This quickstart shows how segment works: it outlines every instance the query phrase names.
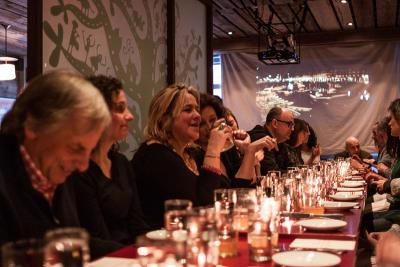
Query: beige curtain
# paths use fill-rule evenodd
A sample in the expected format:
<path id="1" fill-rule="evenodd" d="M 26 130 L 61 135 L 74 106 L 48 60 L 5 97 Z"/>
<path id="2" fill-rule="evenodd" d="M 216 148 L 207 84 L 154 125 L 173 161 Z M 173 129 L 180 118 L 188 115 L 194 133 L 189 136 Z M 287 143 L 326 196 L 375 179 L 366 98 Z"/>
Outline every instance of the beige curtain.
<path id="1" fill-rule="evenodd" d="M 323 149 L 323 154 L 333 154 L 343 149 L 345 139 L 349 136 L 355 136 L 359 138 L 363 149 L 373 151 L 373 143 L 371 137 L 371 128 L 374 122 L 380 119 L 387 114 L 387 108 L 390 102 L 399 97 L 400 42 L 377 42 L 375 43 L 352 44 L 329 46 L 307 46 L 301 48 L 301 63 L 292 65 L 266 65 L 259 61 L 256 54 L 244 53 L 236 53 L 222 54 L 222 71 L 223 79 L 222 83 L 224 104 L 233 110 L 238 119 L 240 127 L 246 130 L 253 128 L 257 124 L 264 124 L 266 111 L 264 106 L 271 107 L 275 103 L 291 107 L 301 107 L 307 109 L 300 110 L 297 116 L 309 122 L 315 130 L 318 136 L 318 140 Z M 280 78 L 281 82 L 269 82 L 257 83 L 261 77 L 265 81 L 267 77 L 274 78 Z M 305 78 L 314 76 L 313 81 L 298 82 L 300 78 Z M 317 80 L 321 77 L 329 76 L 331 81 Z M 295 81 L 289 82 L 287 77 L 298 77 Z M 333 77 L 337 77 L 337 81 L 332 81 Z"/>

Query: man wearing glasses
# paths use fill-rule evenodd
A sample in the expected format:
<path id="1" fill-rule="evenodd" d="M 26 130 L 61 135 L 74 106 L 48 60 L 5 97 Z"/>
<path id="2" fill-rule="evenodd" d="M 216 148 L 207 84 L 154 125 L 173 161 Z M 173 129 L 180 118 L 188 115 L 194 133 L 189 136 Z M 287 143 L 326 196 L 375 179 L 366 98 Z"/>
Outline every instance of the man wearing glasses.
<path id="1" fill-rule="evenodd" d="M 291 134 L 294 129 L 294 120 L 293 113 L 289 110 L 285 108 L 275 107 L 268 112 L 264 126 L 256 125 L 253 129 L 248 132 L 250 136 L 252 142 L 261 138 L 268 135 L 276 139 L 276 141 L 278 144 L 278 149 L 270 151 L 264 149 L 264 159 L 260 162 L 261 168 L 261 175 L 265 175 L 268 171 L 273 170 L 287 170 L 289 160 L 288 159 L 288 145 L 284 142 L 288 140 Z"/>

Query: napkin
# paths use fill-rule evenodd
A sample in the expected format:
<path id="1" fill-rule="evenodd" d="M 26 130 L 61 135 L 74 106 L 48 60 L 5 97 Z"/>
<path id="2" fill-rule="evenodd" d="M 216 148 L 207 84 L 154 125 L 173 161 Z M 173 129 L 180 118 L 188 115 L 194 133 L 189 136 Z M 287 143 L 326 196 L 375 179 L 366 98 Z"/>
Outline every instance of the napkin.
<path id="1" fill-rule="evenodd" d="M 348 187 L 339 187 L 338 186 L 337 191 L 347 192 L 362 191 L 364 190 L 364 187 L 346 188 Z"/>
<path id="2" fill-rule="evenodd" d="M 290 244 L 290 248 L 296 248 L 317 249 L 323 249 L 342 250 L 354 250 L 356 242 L 354 241 L 333 240 L 315 239 L 305 239 L 297 238 Z"/>
<path id="3" fill-rule="evenodd" d="M 363 192 L 362 191 L 346 192 L 345 192 L 341 191 L 343 192 L 338 192 L 334 195 L 341 196 L 346 196 L 350 195 L 361 196 L 363 195 Z"/>
<path id="4" fill-rule="evenodd" d="M 384 211 L 388 210 L 390 205 L 390 203 L 385 199 L 384 199 L 374 202 L 371 203 L 372 209 L 373 212 Z"/>
<path id="5" fill-rule="evenodd" d="M 124 258 L 114 257 L 104 257 L 100 259 L 90 263 L 89 264 L 87 267 L 128 267 L 141 266 L 137 260 L 133 259 Z"/>

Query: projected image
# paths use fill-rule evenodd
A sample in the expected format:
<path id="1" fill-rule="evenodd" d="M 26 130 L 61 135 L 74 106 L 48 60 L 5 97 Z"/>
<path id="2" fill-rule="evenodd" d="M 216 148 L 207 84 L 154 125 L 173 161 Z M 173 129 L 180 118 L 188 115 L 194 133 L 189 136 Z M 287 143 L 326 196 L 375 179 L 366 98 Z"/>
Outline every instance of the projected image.
<path id="1" fill-rule="evenodd" d="M 327 103 L 334 99 L 346 97 L 359 97 L 361 101 L 368 101 L 371 95 L 368 88 L 370 79 L 370 75 L 365 72 L 355 72 L 342 73 L 334 72 L 327 72 L 310 74 L 294 75 L 288 73 L 284 76 L 281 74 L 268 75 L 263 77 L 256 75 L 256 83 L 258 87 L 256 94 L 256 103 L 261 112 L 261 116 L 265 117 L 269 110 L 275 106 L 285 107 L 293 111 L 297 116 L 303 113 L 311 111 L 316 102 L 320 102 Z"/>

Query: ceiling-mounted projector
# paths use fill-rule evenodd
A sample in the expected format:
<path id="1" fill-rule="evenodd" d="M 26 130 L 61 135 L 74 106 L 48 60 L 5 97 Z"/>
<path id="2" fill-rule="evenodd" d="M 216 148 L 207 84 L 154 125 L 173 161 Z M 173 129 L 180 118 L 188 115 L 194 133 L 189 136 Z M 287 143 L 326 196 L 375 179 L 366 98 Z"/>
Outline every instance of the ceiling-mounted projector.
<path id="1" fill-rule="evenodd" d="M 260 43 L 258 51 L 258 59 L 264 63 L 268 65 L 295 64 L 300 63 L 300 57 L 297 51 L 300 49 L 296 49 L 296 43 L 293 34 L 284 34 L 282 35 L 268 35 L 266 39 L 266 45 L 263 50 Z"/>

